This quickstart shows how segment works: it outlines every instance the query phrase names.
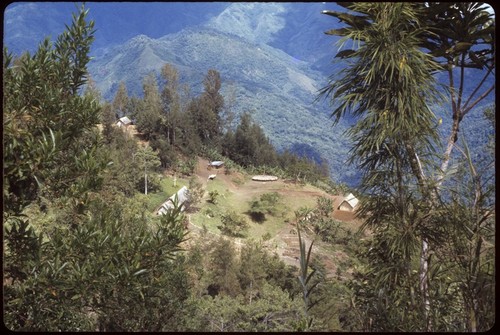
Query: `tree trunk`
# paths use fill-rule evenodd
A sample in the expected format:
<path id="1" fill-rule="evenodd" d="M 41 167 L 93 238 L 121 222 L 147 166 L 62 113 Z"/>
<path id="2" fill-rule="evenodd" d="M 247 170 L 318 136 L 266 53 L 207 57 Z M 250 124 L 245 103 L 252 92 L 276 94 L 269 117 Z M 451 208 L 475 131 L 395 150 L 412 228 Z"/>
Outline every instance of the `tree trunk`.
<path id="1" fill-rule="evenodd" d="M 422 296 L 423 304 L 425 311 L 426 327 L 425 331 L 432 331 L 432 323 L 430 317 L 429 318 L 430 312 L 430 302 L 428 282 L 429 258 L 429 253 L 430 251 L 428 242 L 424 237 L 422 240 L 422 248 L 420 262 L 420 271 L 419 275 L 420 279 L 420 289 Z"/>
<path id="2" fill-rule="evenodd" d="M 420 289 L 422 297 L 422 301 L 425 313 L 426 327 L 426 331 L 432 331 L 432 324 L 430 316 L 430 312 L 431 306 L 430 306 L 429 283 L 428 273 L 430 265 L 430 248 L 429 243 L 426 237 L 422 235 L 422 246 L 420 258 L 420 267 L 419 271 L 420 285 Z M 419 158 L 412 144 L 409 143 L 405 145 L 410 158 L 410 165 L 413 173 L 417 179 L 422 196 L 427 200 L 431 209 L 436 207 L 438 196 L 436 189 L 428 189 L 426 183 L 426 178 Z"/>
<path id="3" fill-rule="evenodd" d="M 449 137 L 446 149 L 444 153 L 443 160 L 440 168 L 441 170 L 439 175 L 437 179 L 437 185 L 438 189 L 441 186 L 451 158 L 451 153 L 458 138 L 459 127 L 461 119 L 458 114 L 460 113 L 454 111 L 453 123 L 452 126 L 451 133 Z"/>

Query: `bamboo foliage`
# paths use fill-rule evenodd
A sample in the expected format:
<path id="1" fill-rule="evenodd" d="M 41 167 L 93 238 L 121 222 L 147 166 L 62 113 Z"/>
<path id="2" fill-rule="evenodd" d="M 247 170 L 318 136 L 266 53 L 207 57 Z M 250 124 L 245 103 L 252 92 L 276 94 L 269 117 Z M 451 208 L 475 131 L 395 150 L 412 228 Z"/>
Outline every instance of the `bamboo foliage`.
<path id="1" fill-rule="evenodd" d="M 351 40 L 355 48 L 340 55 L 348 58 L 351 63 L 320 92 L 330 97 L 333 108 L 332 116 L 336 122 L 348 113 L 356 117 L 357 123 L 348 130 L 347 134 L 354 144 L 351 150 L 350 162 L 356 164 L 363 173 L 361 190 L 365 195 L 359 214 L 367 220 L 365 226 L 375 230 L 377 253 L 370 258 L 373 289 L 380 293 L 374 303 L 388 308 L 375 308 L 374 313 L 382 313 L 376 326 L 381 330 L 400 330 L 398 324 L 410 322 L 417 329 L 430 329 L 429 316 L 430 302 L 428 290 L 428 238 L 424 223 L 429 220 L 421 212 L 421 208 L 429 208 L 428 201 L 430 195 L 425 176 L 434 153 L 433 143 L 437 141 L 436 118 L 428 106 L 436 102 L 440 95 L 436 89 L 432 72 L 439 69 L 439 65 L 427 54 L 420 49 L 419 35 L 426 29 L 420 22 L 417 9 L 410 4 L 398 3 L 351 3 L 348 8 L 361 14 L 367 24 L 360 24 L 361 19 L 347 18 L 339 13 L 329 12 L 333 16 L 348 22 L 348 33 L 344 33 L 341 45 Z M 403 306 L 410 301 L 411 315 L 391 311 L 390 306 Z M 418 277 L 413 274 L 418 259 L 419 243 L 422 244 L 422 262 Z"/>

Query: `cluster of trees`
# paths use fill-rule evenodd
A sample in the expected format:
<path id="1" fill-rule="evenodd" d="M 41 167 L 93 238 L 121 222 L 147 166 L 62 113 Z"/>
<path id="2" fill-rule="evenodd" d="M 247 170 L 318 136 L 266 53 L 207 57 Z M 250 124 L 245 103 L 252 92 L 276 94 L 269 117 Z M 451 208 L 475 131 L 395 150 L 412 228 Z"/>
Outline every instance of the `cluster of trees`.
<path id="1" fill-rule="evenodd" d="M 350 63 L 323 91 L 335 104 L 333 115 L 337 120 L 349 112 L 359 120 L 348 132 L 353 142 L 352 160 L 363 172 L 361 191 L 364 195 L 360 212 L 369 228 L 373 231 L 373 238 L 361 256 L 366 262 L 365 270 L 358 272 L 350 285 L 354 294 L 352 309 L 356 322 L 349 326 L 350 330 L 382 331 L 486 331 L 494 324 L 494 209 L 495 195 L 490 170 L 494 163 L 494 155 L 490 155 L 487 162 L 481 162 L 484 170 L 478 169 L 473 162 L 466 141 L 457 142 L 462 119 L 494 90 L 494 85 L 488 86 L 486 79 L 494 72 L 494 19 L 482 3 L 341 3 L 349 12 L 324 11 L 346 23 L 345 27 L 327 32 L 342 37 L 341 43 L 352 48 L 341 50 L 336 56 Z M 437 128 L 440 124 L 429 108 L 443 95 L 437 91 L 434 74 L 441 72 L 447 75 L 452 127 L 446 139 L 442 154 L 436 151 L 441 145 Z M 453 151 L 459 151 L 462 158 L 457 171 L 449 169 Z M 475 71 L 480 81 L 466 81 L 465 71 Z"/>
<path id="2" fill-rule="evenodd" d="M 337 120 L 350 112 L 359 118 L 349 132 L 353 141 L 352 160 L 363 172 L 361 214 L 373 237 L 358 244 L 331 219 L 331 200 L 321 197 L 315 210 L 297 214 L 300 252 L 300 268 L 289 267 L 254 241 L 244 244 L 238 252 L 229 240 L 203 238 L 186 242 L 185 219 L 179 208 L 162 217 L 153 217 L 146 207 L 146 191 L 157 184 L 153 172 L 166 167 L 179 167 L 182 154 L 189 157 L 213 150 L 248 168 L 279 169 L 295 177 L 301 172 L 313 180 L 325 174 L 324 169 L 286 152 L 278 155 L 258 125 L 245 113 L 234 131 L 230 126 L 231 116 L 220 93 L 220 77 L 216 70 L 207 71 L 201 96 L 192 98 L 180 87 L 177 70 L 166 64 L 160 73 L 164 81 L 161 91 L 153 74 L 144 80 L 144 98 L 129 98 L 122 84 L 113 102 L 103 104 L 86 71 L 95 27 L 83 5 L 71 24 L 53 45 L 47 38 L 34 53 L 15 58 L 4 50 L 4 180 L 4 322 L 9 329 L 25 331 L 245 331 L 341 330 L 360 331 L 484 331 L 493 326 L 495 307 L 494 220 L 495 190 L 491 172 L 494 161 L 494 137 L 490 141 L 482 171 L 474 164 L 466 141 L 457 141 L 462 119 L 493 90 L 489 86 L 480 90 L 494 70 L 494 22 L 481 3 L 342 3 L 350 12 L 325 12 L 344 21 L 347 27 L 331 31 L 354 49 L 340 51 L 339 57 L 351 63 L 323 92 L 336 104 L 333 115 Z M 352 279 L 326 279 L 324 270 L 300 236 L 308 229 L 328 244 L 345 243 L 359 255 Z M 449 74 L 452 127 L 441 155 L 434 149 L 439 146 L 438 124 L 428 107 L 438 95 L 432 75 L 438 71 Z M 129 115 L 152 148 L 141 146 L 113 126 L 117 117 Z M 280 196 L 270 193 L 253 202 L 250 210 L 264 215 L 275 210 Z M 223 218 L 223 226 L 236 235 L 244 234 L 245 222 L 230 213 Z M 465 69 L 479 69 L 484 76 L 474 89 L 465 91 Z M 449 168 L 454 150 L 464 157 L 455 172 Z M 494 112 L 485 109 L 485 116 L 495 128 Z M 194 167 L 189 159 L 183 166 Z M 96 125 L 102 122 L 102 134 Z"/>
<path id="3" fill-rule="evenodd" d="M 335 299 L 338 295 L 346 293 L 341 285 L 334 281 L 325 278 L 323 266 L 304 250 L 303 263 L 307 270 L 286 265 L 276 254 L 271 255 L 260 242 L 249 240 L 237 251 L 234 243 L 221 237 L 211 239 L 206 236 L 194 244 L 186 254 L 186 262 L 192 289 L 192 295 L 189 301 L 192 305 L 186 309 L 190 312 L 189 323 L 186 329 L 190 331 L 296 331 L 311 330 L 315 331 L 334 330 L 341 330 L 339 319 L 324 311 L 335 311 L 334 316 L 346 310 L 342 303 Z M 298 279 L 302 272 L 304 277 L 303 284 Z"/>
<path id="4" fill-rule="evenodd" d="M 253 120 L 249 112 L 244 112 L 240 118 L 240 122 L 234 132 L 231 128 L 225 133 L 222 148 L 223 155 L 229 158 L 239 165 L 256 172 L 269 173 L 301 181 L 307 181 L 311 183 L 329 180 L 329 169 L 326 160 L 319 164 L 312 160 L 305 157 L 300 157 L 286 149 L 281 153 L 276 150 L 260 126 Z"/>
<path id="5" fill-rule="evenodd" d="M 146 193 L 157 185 L 154 175 L 160 168 L 173 166 L 179 154 L 194 155 L 204 146 L 221 147 L 224 119 L 221 115 L 223 100 L 219 93 L 220 77 L 216 71 L 209 71 L 204 83 L 205 89 L 201 96 L 183 105 L 176 90 L 177 76 L 175 69 L 166 65 L 161 73 L 166 82 L 161 93 L 152 77 L 145 78 L 143 99 L 127 97 L 125 87 L 121 86 L 113 102 L 103 103 L 86 70 L 94 31 L 93 22 L 86 19 L 87 11 L 83 6 L 65 32 L 53 44 L 47 38 L 33 55 L 28 54 L 15 58 L 5 50 L 3 68 L 4 90 L 4 256 L 4 322 L 9 329 L 25 331 L 111 331 L 295 330 L 304 328 L 302 301 L 297 297 L 295 270 L 264 251 L 260 245 L 245 246 L 239 255 L 228 241 L 221 240 L 192 246 L 187 254 L 180 251 L 186 240 L 185 219 L 179 208 L 162 217 L 153 217 L 148 210 Z M 130 115 L 152 147 L 141 145 L 114 125 L 118 117 Z M 228 218 L 226 225 L 234 224 L 234 218 Z"/>
<path id="6" fill-rule="evenodd" d="M 182 170 L 183 157 L 209 156 L 208 160 L 218 157 L 231 160 L 235 165 L 248 169 L 273 173 L 282 176 L 310 182 L 322 181 L 326 183 L 329 181 L 329 170 L 326 161 L 319 164 L 305 157 L 300 157 L 287 150 L 281 153 L 276 150 L 262 129 L 251 117 L 249 112 L 243 113 L 235 130 L 232 126 L 234 115 L 229 105 L 225 105 L 223 97 L 220 92 L 221 86 L 221 78 L 219 72 L 212 69 L 208 71 L 203 81 L 204 91 L 197 97 L 190 97 L 190 88 L 180 84 L 179 73 L 175 67 L 166 63 L 161 70 L 161 86 L 153 72 L 145 78 L 143 84 L 143 98 L 129 97 L 124 83 L 121 83 L 112 103 L 105 104 L 102 119 L 106 141 L 111 142 L 116 133 L 112 131 L 112 125 L 120 117 L 125 115 L 134 120 L 138 131 L 158 154 L 163 168 Z M 194 171 L 187 169 L 187 174 Z"/>
<path id="7" fill-rule="evenodd" d="M 162 329 L 162 324 L 178 318 L 178 304 L 187 299 L 185 274 L 178 264 L 177 253 L 185 236 L 182 217 L 178 211 L 155 220 L 146 212 L 144 199 L 137 195 L 131 176 L 130 153 L 137 153 L 140 169 L 146 164 L 157 165 L 159 160 L 146 149 L 142 151 L 125 138 L 106 144 L 98 129 L 100 106 L 99 98 L 92 89 L 82 92 L 88 81 L 86 69 L 89 48 L 93 38 L 93 23 L 86 21 L 87 11 L 82 7 L 72 23 L 53 45 L 47 38 L 34 55 L 26 54 L 15 60 L 5 49 L 3 66 L 4 74 L 4 205 L 4 323 L 9 329 L 29 331 Z M 113 145 L 124 151 L 113 150 Z"/>
<path id="8" fill-rule="evenodd" d="M 104 133 L 100 154 L 103 159 L 107 159 L 111 162 L 104 172 L 102 190 L 107 192 L 111 196 L 118 193 L 123 193 L 126 197 L 131 197 L 138 191 L 145 193 L 159 191 L 162 177 L 161 172 L 161 161 L 158 150 L 154 150 L 148 145 L 139 145 L 136 140 L 132 138 L 120 129 L 115 127 L 109 127 L 113 133 L 108 139 Z"/>
<path id="9" fill-rule="evenodd" d="M 200 97 L 189 98 L 189 87 L 183 87 L 184 96 L 181 96 L 178 71 L 171 64 L 167 64 L 162 68 L 161 75 L 163 87 L 161 91 L 156 77 L 153 72 L 145 78 L 143 84 L 143 98 L 128 96 L 125 84 L 121 83 L 112 103 L 107 105 L 103 114 L 103 121 L 105 125 L 115 123 L 119 117 L 128 116 L 135 123 L 137 130 L 145 140 L 149 142 L 152 148 L 158 151 L 162 168 L 180 168 L 181 162 L 179 155 L 183 155 L 191 158 L 200 153 L 203 146 L 217 147 L 221 136 L 221 113 L 223 105 L 223 98 L 220 94 L 220 74 L 214 70 L 209 70 L 204 81 L 205 89 Z"/>

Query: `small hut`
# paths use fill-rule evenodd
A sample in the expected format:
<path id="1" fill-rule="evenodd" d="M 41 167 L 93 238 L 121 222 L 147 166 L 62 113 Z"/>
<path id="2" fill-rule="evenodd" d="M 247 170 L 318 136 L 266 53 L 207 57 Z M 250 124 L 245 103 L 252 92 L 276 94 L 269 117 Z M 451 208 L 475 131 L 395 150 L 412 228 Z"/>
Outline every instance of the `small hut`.
<path id="1" fill-rule="evenodd" d="M 224 162 L 222 161 L 213 161 L 208 164 L 208 169 L 214 168 L 214 166 L 217 170 L 218 169 L 224 165 Z"/>
<path id="2" fill-rule="evenodd" d="M 124 116 L 117 121 L 116 125 L 119 127 L 123 127 L 127 128 L 130 124 L 131 126 L 131 120 L 126 116 Z"/>
<path id="3" fill-rule="evenodd" d="M 344 211 L 348 211 L 353 212 L 357 205 L 358 205 L 359 201 L 351 192 L 347 197 L 345 197 L 338 207 L 339 210 Z"/>
<path id="4" fill-rule="evenodd" d="M 189 194 L 188 190 L 186 186 L 183 186 L 177 193 L 173 195 L 162 204 L 157 212 L 157 215 L 162 215 L 166 213 L 170 210 L 174 208 L 174 205 L 175 199 L 177 196 L 178 206 L 179 206 L 183 205 L 189 198 Z"/>

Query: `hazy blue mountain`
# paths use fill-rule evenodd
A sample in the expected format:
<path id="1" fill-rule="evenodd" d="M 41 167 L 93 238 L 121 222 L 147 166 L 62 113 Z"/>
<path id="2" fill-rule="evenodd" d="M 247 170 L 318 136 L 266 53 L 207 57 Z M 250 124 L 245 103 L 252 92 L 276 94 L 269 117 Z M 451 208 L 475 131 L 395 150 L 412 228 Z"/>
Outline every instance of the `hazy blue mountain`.
<path id="1" fill-rule="evenodd" d="M 323 103 L 313 103 L 319 89 L 327 83 L 329 75 L 335 77 L 343 65 L 331 63 L 337 50 L 335 37 L 325 35 L 324 31 L 338 27 L 338 20 L 321 14 L 322 9 L 339 9 L 334 3 L 237 3 L 221 2 L 191 3 L 132 2 L 108 3 L 88 2 L 89 15 L 96 23 L 96 38 L 92 50 L 94 58 L 88 69 L 107 100 L 113 97 L 121 81 L 125 81 L 130 95 L 141 95 L 143 78 L 152 71 L 158 72 L 163 64 L 170 63 L 178 68 L 183 82 L 194 88 L 194 95 L 200 91 L 203 77 L 210 68 L 220 71 L 223 81 L 223 92 L 228 99 L 233 93 L 236 99 L 235 112 L 250 110 L 275 145 L 282 149 L 287 148 L 316 160 L 322 157 L 328 161 L 333 179 L 353 184 L 358 178 L 352 168 L 345 165 L 348 150 L 351 144 L 341 135 L 347 126 L 345 120 L 333 129 L 328 106 Z M 25 3 L 12 3 L 4 12 L 4 44 L 17 54 L 25 50 L 34 51 L 39 42 L 48 35 L 55 39 L 71 21 L 71 14 L 76 8 L 74 4 L 49 2 Z M 480 137 L 472 134 L 493 131 L 478 113 L 473 112 L 464 119 L 464 127 L 472 141 Z M 448 128 L 448 107 L 435 107 L 436 113 L 444 118 L 443 130 Z M 468 84 L 480 81 L 480 72 L 467 71 Z M 440 74 L 439 81 L 447 83 L 446 75 Z M 494 103 L 493 94 L 483 105 Z"/>
<path id="2" fill-rule="evenodd" d="M 329 65 L 335 50 L 333 43 L 337 40 L 322 33 L 335 25 L 335 20 L 320 13 L 324 9 L 339 9 L 334 3 L 262 3 L 198 2 L 87 2 L 86 6 L 89 10 L 89 18 L 96 22 L 96 32 L 92 52 L 99 54 L 110 47 L 124 42 L 137 35 L 145 35 L 152 38 L 158 38 L 168 34 L 177 32 L 185 28 L 205 24 L 219 31 L 234 34 L 257 43 L 263 43 L 276 47 L 301 60 L 307 61 L 316 69 L 330 73 Z M 41 40 L 46 36 L 51 36 L 53 41 L 64 29 L 64 24 L 71 23 L 71 14 L 77 8 L 74 2 L 13 2 L 4 11 L 4 44 L 17 55 L 26 50 L 33 52 Z"/>
<path id="3" fill-rule="evenodd" d="M 340 10 L 336 4 L 320 2 L 316 3 L 311 2 L 299 3 L 244 3 L 233 3 L 222 11 L 219 15 L 215 16 L 208 21 L 207 26 L 226 33 L 233 34 L 255 43 L 267 44 L 279 49 L 300 60 L 308 62 L 310 66 L 329 75 L 333 68 L 330 64 L 337 48 L 333 45 L 338 39 L 323 33 L 338 24 L 335 20 L 321 13 L 323 9 Z"/>
<path id="4" fill-rule="evenodd" d="M 142 34 L 155 38 L 179 31 L 187 27 L 204 23 L 227 7 L 231 3 L 217 2 L 87 2 L 85 7 L 89 9 L 89 18 L 95 21 L 96 32 L 92 52 L 99 53 L 110 47 L 124 42 L 137 35 Z M 15 2 L 6 7 L 4 14 L 4 44 L 12 51 L 18 54 L 26 50 L 35 51 L 38 44 L 43 38 L 50 35 L 53 41 L 65 28 L 65 24 L 71 24 L 71 15 L 81 3 L 65 2 Z"/>

